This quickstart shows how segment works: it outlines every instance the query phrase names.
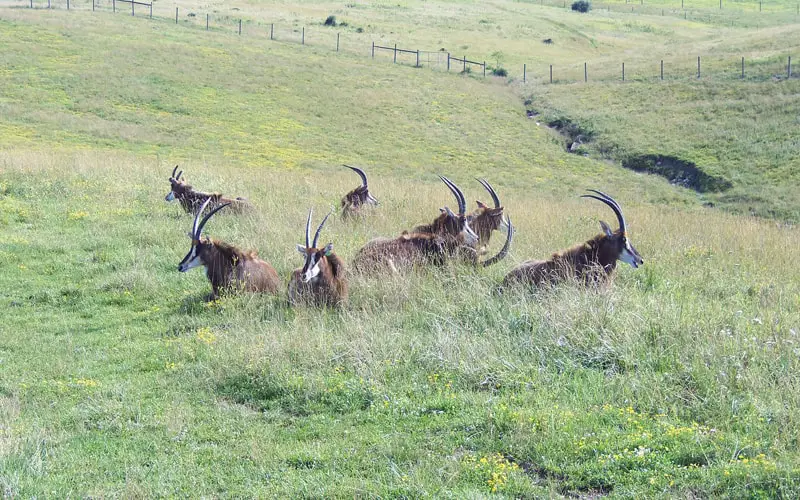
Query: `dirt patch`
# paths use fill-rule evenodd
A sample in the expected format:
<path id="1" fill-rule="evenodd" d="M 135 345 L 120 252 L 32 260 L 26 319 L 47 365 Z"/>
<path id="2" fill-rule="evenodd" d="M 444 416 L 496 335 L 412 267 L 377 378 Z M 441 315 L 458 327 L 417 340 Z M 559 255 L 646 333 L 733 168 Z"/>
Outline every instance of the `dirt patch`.
<path id="1" fill-rule="evenodd" d="M 635 171 L 659 175 L 669 180 L 672 184 L 694 190 L 701 193 L 726 191 L 732 187 L 732 183 L 724 178 L 707 174 L 693 163 L 673 156 L 652 154 L 645 155 L 632 155 L 622 160 L 622 166 Z"/>
<path id="2" fill-rule="evenodd" d="M 567 152 L 587 155 L 587 153 L 581 149 L 581 145 L 589 143 L 594 140 L 594 132 L 579 125 L 568 118 L 558 118 L 548 122 L 548 126 L 556 131 L 565 138 L 565 149 Z"/>

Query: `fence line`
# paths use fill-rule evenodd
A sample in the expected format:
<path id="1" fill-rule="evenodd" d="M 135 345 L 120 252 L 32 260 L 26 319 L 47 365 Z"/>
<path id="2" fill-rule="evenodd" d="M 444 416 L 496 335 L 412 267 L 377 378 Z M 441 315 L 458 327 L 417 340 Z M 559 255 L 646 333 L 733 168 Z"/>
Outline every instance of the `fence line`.
<path id="1" fill-rule="evenodd" d="M 599 75 L 593 73 L 591 82 L 670 80 L 693 78 L 698 79 L 721 74 L 728 77 L 732 75 L 726 62 L 722 70 L 701 71 L 701 59 L 698 55 L 696 71 L 691 76 L 685 68 L 666 74 L 664 60 L 660 60 L 660 69 L 653 74 L 639 72 L 638 76 L 631 70 L 635 67 L 622 62 L 622 72 L 613 76 L 614 71 L 606 68 L 612 66 L 621 66 L 598 63 L 601 68 Z M 435 51 L 401 48 L 397 46 L 379 45 L 371 41 L 371 57 L 375 58 L 375 49 L 392 52 L 393 63 L 397 63 L 397 54 L 414 54 L 414 67 L 426 65 L 432 69 L 441 69 L 444 60 L 446 64 L 446 71 L 450 71 L 453 62 L 460 63 L 462 74 L 469 73 L 473 66 L 480 67 L 485 78 L 487 67 L 486 61 L 476 61 L 468 59 L 466 55 L 460 58 L 442 50 Z M 523 63 L 520 75 L 523 83 L 548 83 L 553 84 L 574 83 L 581 80 L 575 75 L 575 65 L 558 66 L 553 64 L 543 66 L 548 69 L 537 75 L 536 64 Z M 248 34 L 268 36 L 269 40 L 274 40 L 286 43 L 298 43 L 298 34 L 300 45 L 308 45 L 305 26 L 298 28 L 291 27 L 291 35 L 286 35 L 287 29 L 281 33 L 276 31 L 275 22 L 268 25 L 252 23 L 253 31 L 248 30 Z M 792 72 L 790 55 L 785 57 L 786 65 L 779 72 L 777 66 L 763 70 L 769 64 L 779 64 L 774 56 L 760 61 L 751 61 L 749 67 L 761 71 L 760 79 L 790 78 L 796 77 Z M 169 18 L 153 16 L 153 4 L 136 0 L 111 0 L 112 12 L 116 12 L 116 2 L 130 3 L 131 7 L 131 15 L 135 16 L 136 5 L 150 8 L 149 19 L 169 20 Z M 750 81 L 759 79 L 759 71 L 745 71 L 745 58 L 741 56 L 741 60 L 736 59 L 736 77 L 744 81 L 746 73 Z M 210 14 L 205 15 L 205 30 L 221 31 L 230 24 L 212 26 Z M 335 41 L 330 42 L 330 49 L 339 53 L 341 43 L 346 40 L 336 31 Z M 590 78 L 588 62 L 583 62 L 582 81 L 588 83 Z M 243 35 L 243 20 L 238 18 L 230 32 L 235 30 L 239 35 Z M 102 10 L 102 0 L 92 0 L 92 10 Z M 22 5 L 36 8 L 35 4 L 44 0 L 29 0 Z M 506 77 L 507 70 L 497 67 L 492 72 Z M 68 9 L 76 7 L 75 0 L 63 0 Z M 175 24 L 180 23 L 179 8 L 175 7 Z M 47 8 L 51 8 L 58 0 L 47 0 Z M 184 26 L 198 26 L 189 20 L 184 20 Z M 435 64 L 430 61 L 433 54 L 437 54 Z M 517 77 L 510 76 L 507 81 L 513 82 Z M 193 12 L 186 17 L 198 17 Z M 316 46 L 323 45 L 322 39 L 315 39 L 320 41 Z M 360 49 L 350 51 L 363 54 Z M 673 60 L 677 67 L 680 61 Z M 423 55 L 427 61 L 424 65 Z M 640 60 L 638 67 L 643 66 Z M 544 43 L 552 42 L 548 39 Z"/>

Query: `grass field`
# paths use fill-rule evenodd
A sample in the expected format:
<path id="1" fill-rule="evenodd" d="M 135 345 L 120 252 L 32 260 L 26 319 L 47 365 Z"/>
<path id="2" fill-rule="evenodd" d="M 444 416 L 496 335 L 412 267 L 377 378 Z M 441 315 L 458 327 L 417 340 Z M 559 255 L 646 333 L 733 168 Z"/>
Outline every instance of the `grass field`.
<path id="1" fill-rule="evenodd" d="M 701 207 L 708 197 L 605 162 L 566 153 L 553 132 L 525 117 L 526 88 L 369 61 L 359 55 L 194 30 L 99 13 L 0 9 L 0 57 L 0 358 L 0 482 L 5 496 L 438 496 L 797 497 L 800 492 L 800 455 L 798 451 L 800 387 L 800 236 L 793 226 Z M 193 185 L 250 198 L 258 209 L 249 217 L 217 216 L 206 233 L 258 251 L 285 277 L 300 263 L 296 250 L 309 207 L 319 216 L 357 182 L 341 163 L 364 165 L 381 206 L 371 218 L 347 224 L 334 216 L 322 235 L 347 262 L 370 237 L 393 234 L 430 218 L 451 198 L 434 174 L 449 174 L 474 200 L 487 198 L 472 177 L 485 175 L 496 187 L 519 233 L 507 260 L 482 272 L 456 267 L 400 278 L 351 277 L 351 301 L 341 312 L 286 308 L 284 297 L 245 296 L 204 303 L 210 287 L 202 272 L 177 273 L 176 266 L 188 249 L 191 218 L 163 200 L 173 164 L 180 163 Z M 642 269 L 622 268 L 608 290 L 585 290 L 569 285 L 533 293 L 493 294 L 497 283 L 513 265 L 592 237 L 612 214 L 598 203 L 576 198 L 588 186 L 613 192 L 625 207 L 633 242 L 646 260 Z M 596 122 L 598 143 L 606 136 L 625 149 L 647 148 L 652 134 L 632 134 L 626 109 L 606 84 L 537 88 L 532 104 L 551 116 L 584 100 L 571 116 Z M 744 156 L 773 155 L 776 171 L 743 170 L 731 191 L 752 197 L 777 191 L 796 176 L 790 142 L 756 148 L 749 136 L 737 151 Z M 796 101 L 777 92 L 740 109 L 732 105 L 706 124 L 718 143 L 734 117 L 763 109 L 764 137 L 780 135 L 792 113 L 765 104 Z M 675 129 L 697 140 L 696 112 L 664 96 L 680 118 L 659 131 L 672 150 L 683 144 Z M 696 91 L 696 101 L 710 102 L 714 91 L 739 92 L 728 82 L 669 83 L 674 92 Z M 786 194 L 779 207 L 791 214 L 797 200 Z M 589 104 L 602 98 L 611 104 L 604 109 Z M 731 175 L 719 162 L 712 174 Z"/>

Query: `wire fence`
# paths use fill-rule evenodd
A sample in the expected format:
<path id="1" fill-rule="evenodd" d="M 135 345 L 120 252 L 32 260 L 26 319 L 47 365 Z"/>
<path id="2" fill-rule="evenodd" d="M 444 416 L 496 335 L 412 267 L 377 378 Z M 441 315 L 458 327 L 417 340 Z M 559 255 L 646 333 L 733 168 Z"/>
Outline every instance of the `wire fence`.
<path id="1" fill-rule="evenodd" d="M 194 11 L 181 12 L 180 7 L 159 7 L 154 11 L 154 3 L 134 0 L 13 0 L 11 6 L 35 9 L 56 9 L 101 11 L 140 17 L 206 31 L 233 33 L 244 36 L 265 38 L 274 41 L 326 48 L 336 52 L 344 51 L 404 65 L 485 77 L 498 76 L 513 81 L 536 84 L 559 84 L 585 82 L 614 82 L 671 81 L 693 79 L 711 79 L 756 81 L 775 80 L 798 77 L 792 67 L 792 59 L 790 54 L 778 54 L 757 58 L 721 56 L 685 56 L 644 62 L 641 58 L 631 61 L 596 60 L 592 62 L 543 64 L 539 62 L 525 63 L 517 68 L 492 67 L 487 76 L 487 61 L 470 60 L 467 55 L 456 56 L 442 49 L 436 51 L 406 48 L 375 41 L 365 47 L 366 35 L 333 30 L 329 28 L 309 29 L 305 26 L 258 22 L 224 15 L 199 15 Z M 554 5 L 558 0 L 529 0 L 544 5 Z M 541 41 L 547 46 L 553 43 L 550 38 Z M 560 0 L 565 9 L 569 3 L 565 0 Z M 638 0 L 639 8 L 645 5 L 644 0 Z M 686 4 L 691 0 L 680 0 Z"/>

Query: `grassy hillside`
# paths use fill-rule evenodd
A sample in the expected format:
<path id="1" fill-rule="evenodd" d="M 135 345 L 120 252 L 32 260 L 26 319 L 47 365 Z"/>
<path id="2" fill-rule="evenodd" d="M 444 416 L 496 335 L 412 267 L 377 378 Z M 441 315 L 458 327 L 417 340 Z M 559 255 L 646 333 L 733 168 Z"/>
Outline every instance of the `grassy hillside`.
<path id="1" fill-rule="evenodd" d="M 513 86 L 372 62 L 352 54 L 191 30 L 119 16 L 1 9 L 0 19 L 0 143 L 0 480 L 5 496 L 490 496 L 797 496 L 800 492 L 798 342 L 800 311 L 797 228 L 700 208 L 697 196 L 666 181 L 565 152 L 551 132 L 525 117 L 522 97 Z M 447 173 L 474 199 L 486 197 L 472 177 L 484 174 L 493 182 L 519 231 L 508 260 L 480 272 L 458 266 L 404 278 L 351 276 L 351 302 L 342 312 L 286 308 L 284 297 L 244 296 L 203 303 L 210 286 L 199 269 L 180 275 L 175 267 L 188 249 L 191 218 L 163 200 L 171 167 L 179 162 L 193 185 L 248 197 L 258 208 L 250 217 L 218 216 L 207 225 L 208 234 L 257 251 L 284 276 L 301 263 L 293 246 L 301 240 L 308 208 L 320 215 L 357 182 L 339 163 L 365 165 L 381 207 L 371 219 L 348 224 L 334 216 L 322 235 L 348 263 L 362 243 L 430 219 L 451 198 L 434 174 Z M 587 239 L 612 215 L 605 206 L 576 197 L 588 185 L 611 191 L 625 207 L 633 241 L 646 260 L 642 269 L 622 268 L 609 290 L 585 290 L 569 285 L 535 293 L 493 294 L 496 284 L 513 265 Z"/>

